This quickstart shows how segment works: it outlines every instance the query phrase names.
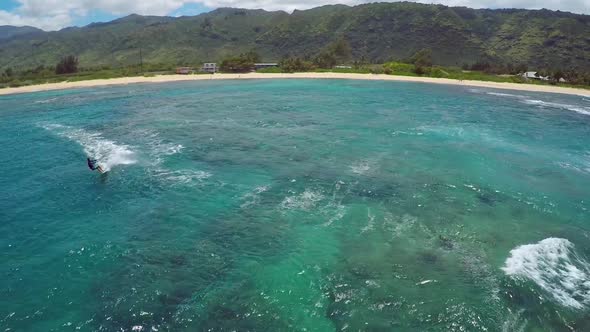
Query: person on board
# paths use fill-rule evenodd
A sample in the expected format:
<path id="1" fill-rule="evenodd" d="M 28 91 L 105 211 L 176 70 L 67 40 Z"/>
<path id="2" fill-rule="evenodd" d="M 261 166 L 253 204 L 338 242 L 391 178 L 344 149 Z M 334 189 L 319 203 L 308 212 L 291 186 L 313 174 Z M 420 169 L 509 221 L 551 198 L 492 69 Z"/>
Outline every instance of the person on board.
<path id="1" fill-rule="evenodd" d="M 87 164 L 90 170 L 97 170 L 101 173 L 103 173 L 103 170 L 101 166 L 97 164 L 99 162 L 95 159 L 92 159 L 88 157 L 87 160 Z"/>

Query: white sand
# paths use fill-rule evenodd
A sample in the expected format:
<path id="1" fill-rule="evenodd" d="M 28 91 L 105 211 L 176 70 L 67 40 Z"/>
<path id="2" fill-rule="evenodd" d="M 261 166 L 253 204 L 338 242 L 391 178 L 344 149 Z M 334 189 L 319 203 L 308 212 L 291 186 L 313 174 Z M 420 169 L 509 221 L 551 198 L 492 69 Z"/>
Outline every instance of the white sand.
<path id="1" fill-rule="evenodd" d="M 567 94 L 590 97 L 590 90 L 546 85 L 523 84 L 511 83 L 504 83 L 480 81 L 462 81 L 452 79 L 421 77 L 396 76 L 380 74 L 325 73 L 312 73 L 296 73 L 290 74 L 286 73 L 270 74 L 257 73 L 239 74 L 190 75 L 164 75 L 152 77 L 131 77 L 93 80 L 73 82 L 53 83 L 12 88 L 0 89 L 0 95 L 35 92 L 43 91 L 113 85 L 121 85 L 137 83 L 157 83 L 183 81 L 237 79 L 264 79 L 289 78 L 293 79 L 297 78 L 301 79 L 305 78 L 312 79 L 350 79 L 396 81 L 459 85 L 467 86 L 527 91 L 557 93 Z"/>

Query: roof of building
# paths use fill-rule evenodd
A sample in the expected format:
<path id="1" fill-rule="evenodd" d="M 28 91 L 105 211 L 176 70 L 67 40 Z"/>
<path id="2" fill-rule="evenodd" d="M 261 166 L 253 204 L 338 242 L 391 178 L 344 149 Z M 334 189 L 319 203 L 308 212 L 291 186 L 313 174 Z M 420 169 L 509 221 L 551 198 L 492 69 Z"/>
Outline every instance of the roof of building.
<path id="1" fill-rule="evenodd" d="M 538 75 L 538 72 L 533 71 L 523 72 L 522 76 L 526 78 L 534 78 L 539 79 L 546 80 L 549 78 L 546 76 Z"/>

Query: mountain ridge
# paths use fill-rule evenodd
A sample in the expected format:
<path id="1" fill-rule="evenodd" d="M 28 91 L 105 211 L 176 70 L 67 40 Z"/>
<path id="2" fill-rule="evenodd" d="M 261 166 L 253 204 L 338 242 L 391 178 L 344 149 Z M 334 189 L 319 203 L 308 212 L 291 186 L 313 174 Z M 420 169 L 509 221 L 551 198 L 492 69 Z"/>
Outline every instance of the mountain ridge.
<path id="1" fill-rule="evenodd" d="M 404 2 L 363 4 L 355 6 L 329 5 L 293 12 L 222 8 L 194 16 L 171 17 L 131 15 L 108 22 L 90 24 L 84 27 L 67 28 L 60 31 L 25 33 L 2 39 L 0 29 L 0 68 L 33 68 L 40 65 L 52 66 L 64 55 L 77 55 L 83 67 L 112 66 L 124 66 L 138 63 L 140 48 L 144 62 L 196 65 L 201 62 L 216 61 L 243 52 L 255 50 L 266 60 L 276 61 L 288 56 L 307 58 L 316 56 L 331 43 L 343 39 L 351 45 L 352 59 L 376 62 L 407 58 L 420 49 L 430 48 L 436 64 L 457 66 L 483 61 L 526 64 L 532 67 L 547 68 L 574 68 L 590 71 L 590 16 L 560 11 L 515 9 L 476 9 Z"/>
<path id="2" fill-rule="evenodd" d="M 26 34 L 37 33 L 39 33 L 46 32 L 42 30 L 31 26 L 18 26 L 4 25 L 0 25 L 0 39 L 7 39 Z"/>

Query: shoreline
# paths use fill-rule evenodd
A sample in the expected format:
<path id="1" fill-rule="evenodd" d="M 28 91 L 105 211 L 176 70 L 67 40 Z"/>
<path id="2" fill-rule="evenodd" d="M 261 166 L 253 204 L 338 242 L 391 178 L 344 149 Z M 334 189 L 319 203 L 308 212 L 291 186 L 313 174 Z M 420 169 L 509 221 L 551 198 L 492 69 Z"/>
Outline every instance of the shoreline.
<path id="1" fill-rule="evenodd" d="M 69 89 L 142 83 L 159 83 L 212 80 L 268 79 L 338 79 L 367 80 L 390 81 L 441 84 L 523 91 L 564 94 L 590 97 L 590 90 L 576 88 L 533 84 L 466 80 L 462 81 L 453 79 L 424 77 L 402 76 L 379 74 L 336 73 L 330 72 L 320 73 L 310 72 L 308 73 L 247 73 L 243 74 L 183 75 L 162 75 L 150 77 L 141 76 L 91 80 L 71 82 L 51 83 L 11 88 L 0 89 L 0 95 L 20 94 L 38 92 Z"/>

